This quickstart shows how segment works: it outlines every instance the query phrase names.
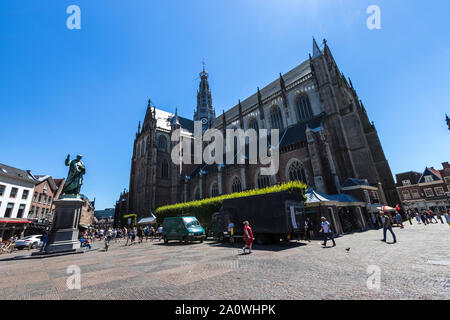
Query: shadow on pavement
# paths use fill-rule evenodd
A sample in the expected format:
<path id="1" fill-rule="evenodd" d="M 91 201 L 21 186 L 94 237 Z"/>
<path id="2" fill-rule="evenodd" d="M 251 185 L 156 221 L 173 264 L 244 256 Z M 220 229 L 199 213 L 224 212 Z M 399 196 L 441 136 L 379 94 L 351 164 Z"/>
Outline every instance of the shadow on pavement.
<path id="1" fill-rule="evenodd" d="M 275 252 L 280 251 L 306 246 L 307 244 L 299 242 L 295 242 L 291 241 L 292 242 L 281 242 L 277 244 L 259 245 L 254 243 L 253 246 L 253 250 L 260 251 L 273 251 Z M 243 249 L 242 248 L 244 244 L 242 243 L 237 243 L 215 242 L 208 242 L 207 244 L 214 247 L 223 247 L 230 248 Z"/>

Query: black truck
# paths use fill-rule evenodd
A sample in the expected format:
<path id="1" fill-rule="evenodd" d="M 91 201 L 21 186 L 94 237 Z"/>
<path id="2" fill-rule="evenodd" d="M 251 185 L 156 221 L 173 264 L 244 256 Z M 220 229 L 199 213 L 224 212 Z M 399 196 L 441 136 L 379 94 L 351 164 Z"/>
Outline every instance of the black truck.
<path id="1" fill-rule="evenodd" d="M 255 242 L 259 244 L 270 243 L 276 243 L 282 240 L 292 239 L 300 233 L 304 231 L 305 221 L 304 203 L 302 197 L 299 193 L 291 192 L 277 192 L 266 194 L 239 198 L 225 199 L 219 213 L 212 215 L 212 234 L 215 239 L 221 241 L 227 241 L 231 237 L 234 239 L 243 237 L 243 222 L 248 221 L 253 231 Z M 232 231 L 230 226 L 234 226 Z"/>

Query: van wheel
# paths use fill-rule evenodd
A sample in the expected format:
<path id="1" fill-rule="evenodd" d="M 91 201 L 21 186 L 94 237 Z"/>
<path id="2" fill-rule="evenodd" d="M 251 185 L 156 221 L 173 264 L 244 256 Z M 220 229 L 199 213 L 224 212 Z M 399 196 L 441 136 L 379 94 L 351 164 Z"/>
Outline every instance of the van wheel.
<path id="1" fill-rule="evenodd" d="M 204 242 L 204 238 L 201 238 L 200 243 L 203 243 Z"/>
<path id="2" fill-rule="evenodd" d="M 186 237 L 184 237 L 183 240 L 184 244 L 187 244 L 185 245 L 189 244 L 189 239 Z"/>
<path id="3" fill-rule="evenodd" d="M 168 242 L 168 240 L 166 236 L 162 239 L 164 240 L 164 244 L 167 244 Z"/>

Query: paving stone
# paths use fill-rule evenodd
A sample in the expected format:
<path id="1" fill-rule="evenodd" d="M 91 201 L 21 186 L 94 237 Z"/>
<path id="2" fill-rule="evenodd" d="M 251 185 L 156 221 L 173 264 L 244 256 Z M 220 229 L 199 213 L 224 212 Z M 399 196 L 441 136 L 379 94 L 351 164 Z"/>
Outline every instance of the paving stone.
<path id="1" fill-rule="evenodd" d="M 102 250 L 76 255 L 62 256 L 36 260 L 0 260 L 0 299 L 29 300 L 86 299 L 114 300 L 141 299 L 292 299 L 450 299 L 450 251 L 447 246 L 450 241 L 450 228 L 446 225 L 436 224 L 431 226 L 415 225 L 405 225 L 405 229 L 394 229 L 398 239 L 398 244 L 388 244 L 381 242 L 382 230 L 375 230 L 343 236 L 336 239 L 337 247 L 323 249 L 320 241 L 304 242 L 293 242 L 272 246 L 255 246 L 252 255 L 242 255 L 241 244 L 219 244 L 211 241 L 186 245 L 178 243 L 146 242 L 125 247 L 125 242 L 112 243 L 108 252 Z M 66 283 L 69 275 L 66 268 L 71 265 L 79 266 L 81 273 L 81 290 L 69 290 Z M 368 289 L 368 266 L 376 266 L 380 271 L 380 289 Z M 31 252 L 14 252 L 9 258 L 22 256 Z M 96 242 L 95 246 L 102 247 L 104 242 Z"/>

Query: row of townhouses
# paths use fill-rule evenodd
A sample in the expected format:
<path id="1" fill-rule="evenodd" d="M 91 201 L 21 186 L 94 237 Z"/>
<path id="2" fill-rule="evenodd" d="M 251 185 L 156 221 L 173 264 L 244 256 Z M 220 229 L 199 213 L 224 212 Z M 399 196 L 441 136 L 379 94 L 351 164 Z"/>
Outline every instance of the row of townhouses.
<path id="1" fill-rule="evenodd" d="M 413 210 L 421 210 L 430 209 L 442 212 L 450 208 L 450 166 L 449 162 L 444 162 L 442 165 L 442 169 L 438 170 L 432 167 L 426 167 L 422 173 L 413 171 L 402 173 L 396 175 L 398 193 L 405 208 Z"/>

